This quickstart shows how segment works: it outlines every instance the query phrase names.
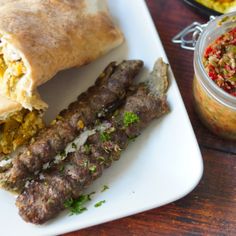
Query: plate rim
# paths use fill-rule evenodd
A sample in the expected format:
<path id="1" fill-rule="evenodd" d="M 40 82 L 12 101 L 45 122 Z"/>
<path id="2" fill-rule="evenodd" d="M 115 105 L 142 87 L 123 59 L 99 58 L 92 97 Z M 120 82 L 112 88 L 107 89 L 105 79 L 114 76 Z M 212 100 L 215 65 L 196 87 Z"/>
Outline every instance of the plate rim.
<path id="1" fill-rule="evenodd" d="M 56 234 L 61 233 L 59 234 L 64 234 L 70 232 L 72 232 L 90 227 L 93 227 L 98 225 L 107 223 L 112 221 L 117 220 L 137 214 L 161 207 L 181 199 L 183 198 L 193 191 L 197 186 L 201 180 L 203 176 L 204 170 L 204 164 L 200 148 L 197 139 L 190 121 L 190 119 L 185 106 L 178 86 L 173 72 L 171 67 L 170 65 L 169 70 L 173 77 L 176 84 L 177 90 L 179 97 L 179 98 L 183 105 L 183 107 L 185 111 L 184 115 L 187 117 L 189 125 L 192 135 L 192 137 L 198 148 L 197 147 L 198 153 L 196 154 L 200 157 L 199 160 L 199 171 L 198 176 L 195 176 L 195 181 L 192 185 L 192 187 L 170 200 L 160 205 L 156 204 L 156 206 L 148 207 L 144 207 L 143 209 L 135 210 L 131 212 L 125 214 L 121 214 L 118 216 L 116 215 L 108 219 L 104 220 L 99 220 L 98 219 L 96 223 L 87 223 L 89 224 L 82 226 L 84 227 L 68 227 L 71 229 L 64 229 L 66 230 L 56 232 Z M 138 0 L 143 6 L 145 13 L 145 18 L 148 17 L 147 21 L 148 21 L 147 25 L 151 25 L 151 27 L 156 38 L 159 42 L 165 57 L 164 59 L 170 64 L 166 53 L 159 35 L 157 27 L 155 25 L 150 12 L 148 8 L 147 4 L 145 0 Z M 42 236 L 50 236 L 50 234 L 45 234 Z"/>
<path id="2" fill-rule="evenodd" d="M 184 197 L 188 194 L 193 191 L 200 181 L 202 177 L 204 168 L 203 161 L 200 149 L 192 126 L 186 109 L 181 95 L 173 73 L 170 66 L 170 72 L 174 82 L 177 89 L 176 91 L 185 112 L 184 113 L 188 121 L 188 128 L 190 129 L 193 140 L 197 145 L 196 149 L 197 153 L 195 155 L 199 156 L 199 173 L 195 177 L 195 181 L 192 185 L 192 187 L 188 189 L 184 192 L 181 192 L 177 197 L 177 195 L 172 199 L 167 201 L 161 205 L 157 204 L 152 206 L 140 208 L 137 210 L 130 211 L 125 213 L 117 214 L 105 220 L 103 219 L 94 221 L 90 223 L 85 224 L 81 226 L 76 225 L 73 221 L 63 225 L 63 230 L 60 228 L 57 229 L 56 227 L 50 230 L 50 232 L 46 232 L 46 228 L 44 231 L 40 232 L 40 228 L 36 235 L 48 236 L 62 234 L 79 230 L 89 227 L 98 225 L 100 224 L 109 222 L 113 220 L 117 220 L 126 217 L 146 211 L 160 207 L 180 199 Z M 161 40 L 158 33 L 158 29 L 156 28 L 153 20 L 149 10 L 145 1 L 146 0 L 139 0 L 140 4 L 142 4 L 143 10 L 147 21 L 147 25 L 149 25 L 155 36 L 155 40 L 157 40 L 161 47 L 165 60 L 169 63 L 168 59 Z M 32 229 L 32 233 L 34 233 L 33 231 Z"/>

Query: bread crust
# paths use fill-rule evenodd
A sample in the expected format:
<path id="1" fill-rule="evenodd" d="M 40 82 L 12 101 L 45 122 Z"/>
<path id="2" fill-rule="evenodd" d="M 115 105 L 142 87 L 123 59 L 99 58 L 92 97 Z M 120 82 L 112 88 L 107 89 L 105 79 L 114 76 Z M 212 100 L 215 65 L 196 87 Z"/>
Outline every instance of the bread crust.
<path id="1" fill-rule="evenodd" d="M 22 109 L 22 107 L 19 103 L 15 102 L 12 101 L 2 96 L 0 96 L 0 124 L 8 117 L 12 114 L 13 114 L 18 111 Z"/>
<path id="2" fill-rule="evenodd" d="M 16 101 L 26 108 L 31 109 L 43 109 L 46 105 L 39 96 L 32 98 L 38 86 L 39 86 L 51 79 L 57 72 L 76 66 L 81 66 L 94 60 L 122 43 L 123 39 L 122 33 L 113 23 L 107 9 L 106 1 L 100 0 L 10 0 L 5 2 L 0 8 L 1 19 L 0 24 L 0 33 L 7 42 L 18 51 L 23 60 L 25 66 L 28 71 L 16 86 L 16 96 L 10 96 L 12 100 Z M 1 93 L 5 96 L 8 96 L 3 89 Z M 0 83 L 1 88 L 7 87 Z M 1 108 L 3 111 L 7 107 Z"/>

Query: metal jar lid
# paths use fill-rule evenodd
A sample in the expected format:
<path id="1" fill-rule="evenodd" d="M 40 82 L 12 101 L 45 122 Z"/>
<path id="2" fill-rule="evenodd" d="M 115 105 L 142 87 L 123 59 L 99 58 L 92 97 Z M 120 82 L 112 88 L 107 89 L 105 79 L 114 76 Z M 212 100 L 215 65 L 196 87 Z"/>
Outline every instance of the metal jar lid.
<path id="1" fill-rule="evenodd" d="M 189 50 L 195 50 L 195 48 L 197 41 L 199 38 L 199 37 L 205 29 L 208 26 L 209 22 L 215 20 L 216 17 L 214 16 L 210 16 L 210 21 L 208 22 L 204 24 L 202 24 L 198 22 L 194 22 L 185 28 L 175 36 L 173 37 L 172 42 L 176 44 L 180 44 L 181 48 L 183 48 Z"/>

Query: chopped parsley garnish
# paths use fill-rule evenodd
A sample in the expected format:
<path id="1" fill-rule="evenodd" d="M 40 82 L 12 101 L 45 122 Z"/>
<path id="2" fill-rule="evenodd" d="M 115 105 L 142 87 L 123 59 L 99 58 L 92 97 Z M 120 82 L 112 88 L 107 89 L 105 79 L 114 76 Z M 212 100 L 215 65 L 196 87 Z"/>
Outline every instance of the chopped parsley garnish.
<path id="1" fill-rule="evenodd" d="M 74 203 L 74 200 L 72 199 L 67 199 L 64 203 L 64 207 L 66 208 L 70 208 Z"/>
<path id="2" fill-rule="evenodd" d="M 91 199 L 92 201 L 91 196 L 95 194 L 97 192 L 91 192 L 91 193 L 86 196 L 88 196 L 88 200 L 91 201 Z"/>
<path id="3" fill-rule="evenodd" d="M 7 155 L 2 159 L 6 161 L 10 159 L 10 156 Z"/>
<path id="4" fill-rule="evenodd" d="M 72 143 L 72 148 L 77 149 L 77 145 L 74 143 Z"/>
<path id="5" fill-rule="evenodd" d="M 97 168 L 96 165 L 91 165 L 90 167 L 89 165 L 89 170 L 91 173 L 95 173 Z"/>
<path id="6" fill-rule="evenodd" d="M 66 151 L 65 150 L 61 152 L 60 155 L 63 159 L 64 158 L 66 157 Z"/>
<path id="7" fill-rule="evenodd" d="M 83 168 L 87 168 L 87 167 L 89 163 L 90 162 L 86 159 L 85 159 L 81 161 L 80 166 L 85 167 Z"/>
<path id="8" fill-rule="evenodd" d="M 105 132 L 101 132 L 100 135 L 100 140 L 103 142 L 109 141 L 111 138 L 109 134 L 110 133 Z"/>
<path id="9" fill-rule="evenodd" d="M 103 201 L 97 202 L 94 206 L 94 207 L 98 207 L 102 206 L 102 203 L 103 205 L 106 201 L 104 199 Z"/>
<path id="10" fill-rule="evenodd" d="M 140 117 L 136 116 L 138 115 L 132 112 L 125 112 L 124 114 L 123 123 L 125 127 L 127 127 L 132 124 L 135 123 L 139 122 L 140 119 L 138 118 Z"/>
<path id="11" fill-rule="evenodd" d="M 112 127 L 109 128 L 108 131 L 109 134 L 115 132 L 116 130 L 116 128 L 112 126 Z"/>
<path id="12" fill-rule="evenodd" d="M 87 210 L 87 208 L 83 206 L 89 201 L 91 201 L 91 195 L 95 193 L 96 192 L 93 192 L 87 195 L 82 195 L 77 199 L 76 200 L 71 198 L 71 199 L 66 200 L 64 203 L 64 207 L 70 210 L 70 215 L 75 215 L 80 214 Z"/>
<path id="13" fill-rule="evenodd" d="M 105 191 L 110 188 L 106 185 L 104 185 L 102 190 L 100 191 L 103 192 Z"/>
<path id="14" fill-rule="evenodd" d="M 115 117 L 117 117 L 119 114 L 119 110 L 116 110 L 114 114 L 112 115 Z"/>
<path id="15" fill-rule="evenodd" d="M 87 144 L 84 145 L 84 150 L 85 154 L 88 154 L 86 155 L 90 154 L 91 150 L 91 146 Z"/>
<path id="16" fill-rule="evenodd" d="M 70 215 L 79 214 L 80 214 L 88 209 L 85 206 L 84 208 L 84 204 L 88 202 L 89 200 L 87 195 L 81 195 L 77 200 L 69 199 L 64 203 L 65 208 L 69 209 L 70 211 Z"/>
<path id="17" fill-rule="evenodd" d="M 104 164 L 105 160 L 105 158 L 101 156 L 100 156 L 96 158 L 99 162 L 100 165 Z"/>
<path id="18" fill-rule="evenodd" d="M 59 168 L 59 170 L 62 174 L 64 172 L 65 168 L 64 164 L 63 166 L 62 164 Z"/>
<path id="19" fill-rule="evenodd" d="M 137 136 L 129 137 L 129 141 L 132 142 L 134 142 L 138 136 L 139 135 L 135 135 Z"/>
<path id="20" fill-rule="evenodd" d="M 95 124 L 97 126 L 101 124 L 101 121 L 98 119 L 96 119 Z"/>

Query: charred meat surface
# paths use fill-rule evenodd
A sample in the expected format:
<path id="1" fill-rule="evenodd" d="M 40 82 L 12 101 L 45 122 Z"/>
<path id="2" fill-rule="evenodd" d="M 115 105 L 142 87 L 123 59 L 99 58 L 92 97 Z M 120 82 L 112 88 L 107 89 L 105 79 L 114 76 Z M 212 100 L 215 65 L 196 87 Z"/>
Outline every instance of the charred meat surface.
<path id="1" fill-rule="evenodd" d="M 37 172 L 41 170 L 44 164 L 50 162 L 54 157 L 57 154 L 64 150 L 67 144 L 73 140 L 86 128 L 92 127 L 98 116 L 103 116 L 111 110 L 115 108 L 120 101 L 125 98 L 127 92 L 135 77 L 139 72 L 143 66 L 143 62 L 139 60 L 131 60 L 129 61 L 124 61 L 118 65 L 114 62 L 109 65 L 99 77 L 96 81 L 94 86 L 90 87 L 87 91 L 79 96 L 76 102 L 70 104 L 68 108 L 60 113 L 56 120 L 54 120 L 50 126 L 43 130 L 36 136 L 34 141 L 30 144 L 24 152 L 15 158 L 12 163 L 12 167 L 6 172 L 0 175 L 1 185 L 5 188 L 16 191 L 20 191 L 24 185 L 27 179 L 31 178 L 35 172 Z"/>
<path id="2" fill-rule="evenodd" d="M 127 97 L 125 102 L 121 107 L 111 114 L 110 118 L 104 122 L 110 124 L 108 128 L 103 132 L 99 131 L 89 137 L 84 145 L 74 152 L 69 154 L 62 164 L 42 173 L 41 177 L 30 182 L 23 192 L 17 199 L 16 204 L 19 209 L 19 213 L 24 220 L 36 224 L 42 224 L 56 216 L 61 210 L 65 209 L 64 203 L 70 199 L 76 199 L 82 194 L 83 190 L 87 187 L 96 179 L 102 175 L 103 170 L 111 165 L 113 161 L 119 159 L 122 151 L 126 148 L 130 140 L 138 136 L 143 128 L 144 128 L 154 119 L 159 117 L 169 111 L 165 94 L 167 87 L 163 88 L 158 91 L 159 85 L 154 80 L 157 76 L 150 77 L 153 81 L 152 85 L 156 84 L 156 89 L 150 86 L 149 82 L 139 84 L 133 92 Z M 155 66 L 157 69 L 161 64 L 160 59 Z"/>

